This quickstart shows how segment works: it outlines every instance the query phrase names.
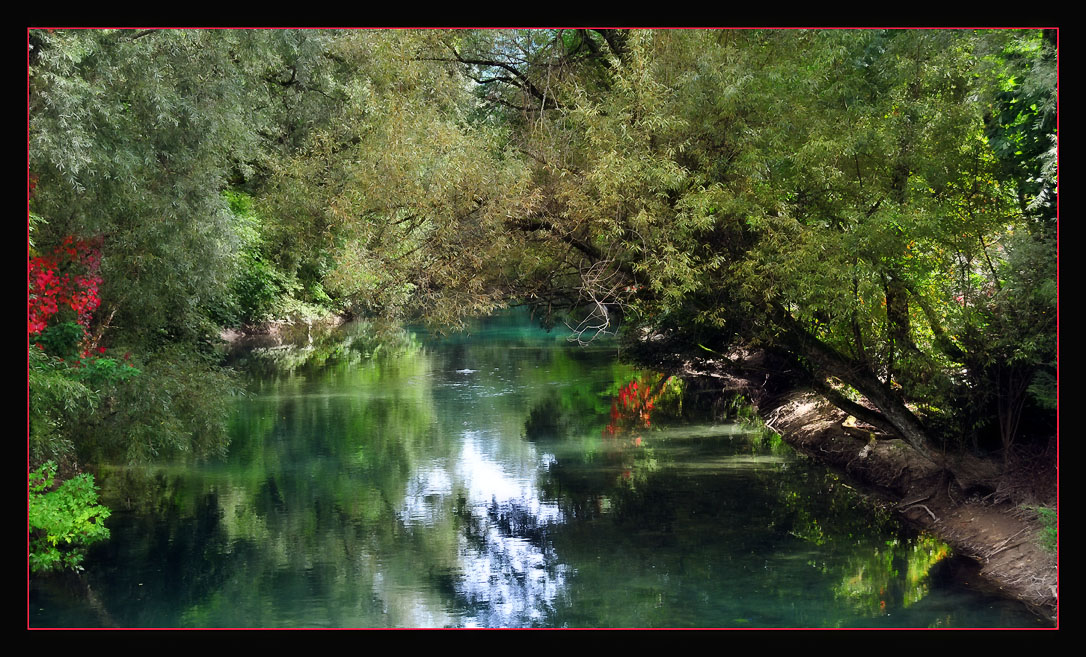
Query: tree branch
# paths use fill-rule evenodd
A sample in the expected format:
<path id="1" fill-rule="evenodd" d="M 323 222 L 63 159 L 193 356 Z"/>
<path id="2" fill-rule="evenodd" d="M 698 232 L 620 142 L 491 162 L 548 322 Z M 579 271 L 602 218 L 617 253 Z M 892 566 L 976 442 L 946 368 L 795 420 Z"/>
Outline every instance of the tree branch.
<path id="1" fill-rule="evenodd" d="M 593 30 L 601 35 L 607 43 L 611 50 L 620 60 L 624 60 L 628 54 L 628 50 L 626 46 L 626 41 L 628 37 L 628 30 L 604 29 Z"/>
<path id="2" fill-rule="evenodd" d="M 593 260 L 599 260 L 603 258 L 603 254 L 599 249 L 576 237 L 571 234 L 560 231 L 550 222 L 542 219 L 526 219 L 516 223 L 512 226 L 521 230 L 528 232 L 540 231 L 545 230 L 554 233 L 560 240 L 576 249 Z"/>
<path id="3" fill-rule="evenodd" d="M 466 58 L 451 45 L 449 47 L 453 54 L 456 61 L 462 64 L 500 68 L 509 72 L 514 78 L 513 84 L 523 89 L 536 98 L 540 100 L 544 109 L 556 109 L 561 106 L 552 97 L 548 98 L 546 94 L 538 89 L 527 76 L 513 66 L 505 62 L 494 60 Z"/>

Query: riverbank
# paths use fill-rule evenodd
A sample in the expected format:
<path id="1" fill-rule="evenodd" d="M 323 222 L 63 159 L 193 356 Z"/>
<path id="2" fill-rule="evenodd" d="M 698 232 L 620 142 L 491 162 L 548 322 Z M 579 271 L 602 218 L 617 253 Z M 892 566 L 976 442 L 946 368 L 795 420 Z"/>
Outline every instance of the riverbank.
<path id="1" fill-rule="evenodd" d="M 891 505 L 902 520 L 947 542 L 957 554 L 969 557 L 977 564 L 975 587 L 1020 601 L 1055 625 L 1058 621 L 1057 554 L 1043 546 L 1044 523 L 1035 509 L 1040 505 L 1055 505 L 1055 458 L 1045 458 L 1004 469 L 1001 463 L 970 456 L 960 457 L 950 465 L 951 474 L 932 464 L 900 440 L 878 435 L 875 428 L 857 421 L 810 390 L 798 386 L 761 354 L 736 354 L 730 359 L 697 359 L 652 358 L 654 366 L 700 380 L 722 392 L 746 394 L 767 425 L 798 450 L 842 472 L 851 481 Z"/>
<path id="2" fill-rule="evenodd" d="M 314 337 L 325 334 L 344 324 L 349 319 L 341 315 L 329 313 L 318 317 L 300 315 L 292 317 L 274 319 L 263 323 L 236 328 L 223 329 L 220 333 L 220 339 L 232 348 L 277 347 L 287 345 L 297 345 L 312 344 Z"/>

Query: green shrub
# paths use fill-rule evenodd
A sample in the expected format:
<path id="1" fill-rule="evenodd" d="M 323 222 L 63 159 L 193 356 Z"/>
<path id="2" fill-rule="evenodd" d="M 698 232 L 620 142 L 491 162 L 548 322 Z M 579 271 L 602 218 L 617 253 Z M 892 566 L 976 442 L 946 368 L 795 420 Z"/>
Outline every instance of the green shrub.
<path id="1" fill-rule="evenodd" d="M 52 492 L 57 466 L 50 460 L 29 474 L 29 519 L 30 567 L 32 572 L 44 572 L 64 568 L 80 571 L 86 545 L 109 537 L 110 533 L 103 523 L 111 515 L 108 508 L 98 504 L 98 495 L 92 474 L 81 474 L 64 482 Z"/>
<path id="2" fill-rule="evenodd" d="M 99 394 L 75 375 L 80 370 L 32 345 L 28 350 L 29 424 L 30 462 L 35 465 L 51 460 L 68 467 L 72 465 L 75 449 L 69 430 L 73 423 L 78 423 L 95 412 L 99 402 Z"/>
<path id="3" fill-rule="evenodd" d="M 85 335 L 84 327 L 73 321 L 66 321 L 50 325 L 33 340 L 42 345 L 46 353 L 65 359 L 73 359 L 79 355 L 79 346 Z"/>
<path id="4" fill-rule="evenodd" d="M 259 255 L 245 252 L 240 259 L 240 270 L 232 288 L 241 319 L 245 323 L 258 322 L 268 318 L 274 311 L 279 300 L 291 287 L 289 278 L 283 274 L 273 265 L 261 259 Z"/>
<path id="5" fill-rule="evenodd" d="M 1041 539 L 1042 546 L 1047 550 L 1054 552 L 1057 550 L 1058 544 L 1057 510 L 1050 507 L 1035 507 L 1042 524 Z"/>
<path id="6" fill-rule="evenodd" d="M 99 412 L 84 417 L 71 425 L 69 433 L 81 462 L 116 462 L 145 463 L 160 456 L 174 458 L 190 455 L 199 458 L 224 455 L 229 439 L 224 427 L 234 383 L 231 375 L 194 351 L 191 345 L 173 345 L 153 353 L 143 354 L 138 371 L 112 359 L 100 359 L 89 375 L 99 382 Z M 139 378 L 129 378 L 137 371 Z"/>
<path id="7" fill-rule="evenodd" d="M 130 364 L 113 358 L 100 357 L 86 360 L 81 368 L 74 370 L 73 374 L 78 379 L 90 385 L 98 387 L 118 384 L 140 375 L 141 371 Z"/>

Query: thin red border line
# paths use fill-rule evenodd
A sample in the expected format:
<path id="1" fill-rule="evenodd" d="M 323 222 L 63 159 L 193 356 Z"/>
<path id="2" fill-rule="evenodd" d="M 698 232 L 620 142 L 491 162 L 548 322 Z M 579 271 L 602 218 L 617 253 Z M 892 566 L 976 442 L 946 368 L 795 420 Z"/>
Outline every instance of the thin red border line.
<path id="1" fill-rule="evenodd" d="M 1059 600 L 1059 536 L 1058 532 L 1060 500 L 1059 469 L 1060 448 L 1059 383 L 1060 362 L 1059 335 L 1060 316 L 1059 307 L 1059 224 L 1058 173 L 1060 156 L 1059 147 L 1059 94 L 1060 90 L 1059 79 L 1060 75 L 1059 62 L 1059 28 L 1054 28 L 1056 32 L 1056 68 L 1057 72 L 1056 107 L 1057 112 L 1056 149 L 1057 228 L 1056 260 L 1057 314 L 1056 348 L 1057 354 L 1057 430 L 1056 439 L 1057 443 L 1056 466 L 1057 490 L 1057 512 L 1056 516 L 1057 530 L 1057 556 L 1056 569 L 1057 573 L 1056 610 L 1056 629 L 1059 629 L 1059 613 L 1060 609 Z"/>
<path id="2" fill-rule="evenodd" d="M 1057 450 L 1056 458 L 1057 502 L 1057 530 L 1059 526 L 1059 464 L 1060 460 L 1059 445 L 1060 424 L 1059 411 L 1059 274 L 1060 267 L 1059 262 L 1059 194 L 1057 194 L 1056 207 L 1057 221 L 1056 236 L 1056 252 L 1057 318 L 1056 322 L 1057 378 L 1057 416 L 1056 420 Z M 1008 28 L 1004 27 L 984 28 L 961 27 L 948 29 L 1057 29 L 1057 61 L 1056 65 L 1057 85 L 1056 115 L 1057 135 L 1056 152 L 1057 166 L 1057 190 L 1059 187 L 1059 28 Z M 29 134 L 30 111 L 29 96 L 30 87 L 29 68 L 30 64 L 29 43 L 29 30 L 34 28 L 27 28 L 27 52 L 26 56 L 27 74 L 26 86 L 27 92 L 26 118 L 27 124 L 27 143 L 26 152 L 27 174 L 27 217 L 29 217 L 29 173 L 30 157 Z M 846 27 L 836 28 L 832 27 L 820 29 L 944 29 L 916 27 L 892 28 L 869 27 L 855 28 Z M 233 28 L 226 27 L 190 28 L 191 29 L 284 29 L 286 28 L 243 27 Z M 27 593 L 27 626 L 29 629 L 29 618 L 30 614 L 29 603 L 30 581 L 27 575 L 26 587 Z M 29 435 L 29 375 L 27 375 L 27 417 L 27 435 Z M 27 254 L 29 257 L 29 220 L 27 220 Z M 1000 628 L 1005 630 L 1018 629 L 1043 630 L 1050 628 Z M 112 29 L 107 28 L 79 27 L 81 28 L 57 28 L 60 29 Z M 29 467 L 29 442 L 27 442 L 26 451 L 27 467 Z M 27 539 L 27 569 L 29 569 L 29 539 Z M 1057 556 L 1057 586 L 1059 584 L 1059 557 Z M 1059 607 L 1057 604 L 1057 616 L 1056 629 L 1059 629 Z M 207 629 L 257 629 L 255 628 L 203 628 Z M 114 29 L 152 29 L 137 27 L 126 27 Z M 719 29 L 751 29 L 742 27 L 725 27 Z M 364 28 L 362 29 L 411 29 L 412 28 Z M 668 29 L 715 29 L 713 28 L 664 28 Z M 802 28 L 754 28 L 758 29 L 804 29 Z M 761 628 L 730 628 L 741 630 L 756 630 Z M 27 502 L 27 522 L 29 522 L 29 502 Z M 132 629 L 167 629 L 165 628 L 128 628 Z M 791 630 L 811 628 L 775 628 Z M 812 628 L 827 630 L 846 628 Z M 27 355 L 27 371 L 29 371 L 29 355 Z M 186 28 L 155 28 L 159 29 L 188 29 Z M 1059 554 L 1059 542 L 1057 538 L 1057 555 Z M 960 629 L 985 629 L 983 628 L 957 628 Z M 309 628 L 313 629 L 337 629 L 335 628 Z M 707 628 L 683 628 L 687 629 L 709 629 Z M 885 630 L 890 628 L 871 628 Z M 108 628 L 89 628 L 93 629 L 110 629 Z M 472 29 L 470 28 L 453 28 L 457 29 Z M 912 629 L 927 629 L 925 628 L 908 628 Z M 309 29 L 324 29 L 318 27 Z M 199 628 L 184 628 L 190 630 Z M 278 629 L 292 629 L 290 628 L 274 628 Z"/>
<path id="3" fill-rule="evenodd" d="M 516 27 L 508 26 L 455 26 L 445 27 L 400 25 L 396 26 L 308 26 L 300 27 L 278 26 L 193 26 L 163 25 L 125 26 L 88 26 L 43 25 L 27 27 L 27 30 L 138 30 L 146 29 L 167 30 L 340 30 L 541 30 L 564 29 L 617 29 L 640 30 L 909 30 L 1033 30 L 1060 29 L 1054 26 L 955 26 L 945 27 L 933 26 L 819 26 L 815 27 L 787 26 L 672 26 L 658 27 L 602 25 L 585 26 L 581 25 Z"/>
<path id="4" fill-rule="evenodd" d="M 1059 408 L 1059 253 L 1059 194 L 1057 194 L 1056 208 L 1057 220 L 1056 237 L 1057 322 L 1056 336 L 1057 352 L 1057 409 Z M 29 217 L 29 171 L 30 157 L 29 134 L 30 111 L 29 98 L 30 85 L 29 72 L 30 61 L 29 46 L 29 30 L 34 28 L 27 27 L 27 52 L 26 56 L 27 74 L 26 86 L 27 94 L 26 116 L 27 130 L 26 162 L 27 166 L 27 217 Z M 1056 122 L 1057 130 L 1056 156 L 1057 160 L 1057 190 L 1059 187 L 1059 27 L 1038 29 L 1057 29 L 1057 102 Z M 1059 437 L 1060 429 L 1059 410 L 1057 410 L 1057 453 L 1056 457 L 1057 469 L 1057 530 L 1059 527 Z M 271 27 L 206 27 L 190 29 L 284 29 Z M 27 375 L 27 387 L 26 398 L 27 404 L 26 427 L 29 436 L 29 375 Z M 1032 28 L 1009 28 L 1005 27 L 983 28 L 960 27 L 951 29 L 1034 29 Z M 863 27 L 859 28 L 841 27 L 820 28 L 823 29 L 888 29 L 877 27 Z M 27 256 L 29 256 L 29 220 L 27 220 Z M 108 28 L 80 27 L 78 28 L 55 28 L 58 29 L 112 29 Z M 27 602 L 29 603 L 30 580 L 27 575 Z M 897 29 L 939 29 L 941 28 L 902 27 Z M 26 451 L 27 467 L 29 467 L 29 442 L 27 442 Z M 29 539 L 27 539 L 27 569 L 29 569 Z M 113 29 L 152 29 L 145 27 L 125 27 Z M 1059 581 L 1059 557 L 1057 557 L 1057 584 Z M 1056 629 L 1059 629 L 1059 606 L 1057 606 L 1057 620 Z M 742 27 L 722 27 L 721 29 L 751 29 Z M 716 29 L 714 28 L 679 28 L 665 28 L 666 29 Z M 394 27 L 390 28 L 362 28 L 365 29 L 410 29 Z M 29 629 L 29 604 L 27 604 L 27 626 Z M 27 502 L 27 521 L 29 524 L 29 502 Z M 770 28 L 759 29 L 804 29 L 802 28 Z M 27 355 L 27 371 L 29 371 L 29 355 Z M 154 28 L 158 29 L 187 29 L 185 28 Z M 1057 555 L 1059 555 L 1059 540 L 1057 540 Z M 255 629 L 253 628 L 228 628 L 232 629 Z M 757 628 L 733 628 L 752 630 Z M 777 628 L 781 629 L 800 629 L 798 628 Z M 981 629 L 979 628 L 958 628 L 962 629 Z M 305 29 L 324 29 L 318 27 Z M 146 629 L 164 629 L 162 628 L 142 628 Z M 842 629 L 840 628 L 820 628 L 824 629 Z M 1029 629 L 1047 629 L 1045 628 L 1025 628 Z M 471 29 L 469 28 L 452 28 L 456 29 Z"/>
<path id="5" fill-rule="evenodd" d="M 29 278 L 30 236 L 29 232 L 30 224 L 30 141 L 29 137 L 30 119 L 30 28 L 26 33 L 26 64 L 27 68 L 26 89 L 26 205 L 27 216 L 26 233 L 26 251 L 27 257 L 26 274 Z M 29 482 L 26 497 L 26 526 L 27 530 L 26 547 L 26 588 L 27 602 L 26 611 L 27 627 L 30 627 L 30 596 L 29 525 Z M 30 456 L 29 445 L 30 417 L 29 404 L 30 400 L 29 391 L 29 333 L 27 339 L 26 378 L 26 466 L 29 473 Z M 28 307 L 30 294 L 28 285 L 26 298 Z"/>
<path id="6" fill-rule="evenodd" d="M 526 28 L 504 27 L 429 27 L 423 28 L 403 27 L 147 27 L 26 27 L 26 183 L 27 187 L 26 208 L 27 217 L 26 232 L 26 254 L 29 262 L 30 244 L 30 193 L 30 29 L 306 29 L 571 29 L 575 27 L 532 27 Z M 1060 27 L 878 27 L 874 26 L 852 27 L 793 27 L 639 27 L 615 29 L 728 29 L 732 30 L 767 29 L 1045 29 L 1056 29 L 1056 166 L 1057 191 L 1059 189 L 1060 153 Z M 1060 497 L 1060 307 L 1059 300 L 1060 278 L 1060 198 L 1057 192 L 1056 203 L 1056 401 L 1056 516 L 1057 538 L 1056 581 L 1059 592 L 1060 568 L 1059 549 Z M 110 630 L 119 628 L 30 628 L 30 569 L 29 533 L 27 533 L 26 551 L 26 628 L 32 630 Z M 26 466 L 30 465 L 30 389 L 29 376 L 30 358 L 27 352 L 26 363 L 27 372 L 26 387 Z M 158 630 L 171 629 L 198 630 L 202 629 L 239 630 L 274 629 L 279 630 L 302 629 L 350 629 L 346 628 L 120 628 L 134 630 Z M 960 630 L 1060 630 L 1060 607 L 1057 593 L 1056 628 L 945 628 Z M 852 629 L 889 630 L 898 629 L 923 630 L 931 628 L 771 628 L 776 630 L 839 630 Z M 770 628 L 672 628 L 677 629 L 698 629 L 765 630 Z M 26 512 L 27 532 L 30 519 L 29 492 L 27 492 Z M 586 628 L 540 628 L 553 630 L 566 629 L 590 629 Z M 608 628 L 613 629 L 655 629 L 651 628 Z M 367 628 L 372 629 L 408 629 L 404 628 Z M 479 629 L 513 629 L 509 628 L 474 628 Z M 414 628 L 439 630 L 444 628 Z"/>

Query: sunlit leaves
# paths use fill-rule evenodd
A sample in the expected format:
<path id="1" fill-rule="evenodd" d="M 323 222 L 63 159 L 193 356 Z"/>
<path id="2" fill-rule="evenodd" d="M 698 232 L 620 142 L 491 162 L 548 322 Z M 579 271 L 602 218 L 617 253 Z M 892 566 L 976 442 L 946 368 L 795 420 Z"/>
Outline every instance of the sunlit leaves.
<path id="1" fill-rule="evenodd" d="M 80 571 L 86 545 L 108 538 L 110 533 L 103 523 L 111 515 L 108 508 L 98 504 L 98 494 L 91 474 L 80 474 L 62 483 L 53 491 L 57 465 L 50 461 L 28 475 L 29 501 L 28 518 L 30 534 L 29 564 L 32 572 L 44 572 L 65 568 Z"/>

